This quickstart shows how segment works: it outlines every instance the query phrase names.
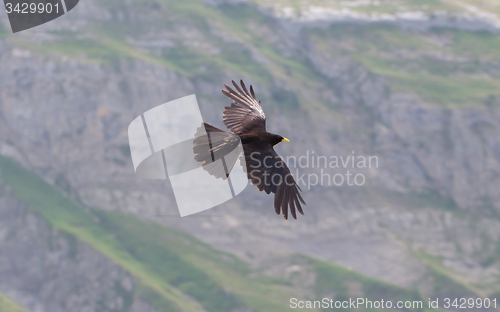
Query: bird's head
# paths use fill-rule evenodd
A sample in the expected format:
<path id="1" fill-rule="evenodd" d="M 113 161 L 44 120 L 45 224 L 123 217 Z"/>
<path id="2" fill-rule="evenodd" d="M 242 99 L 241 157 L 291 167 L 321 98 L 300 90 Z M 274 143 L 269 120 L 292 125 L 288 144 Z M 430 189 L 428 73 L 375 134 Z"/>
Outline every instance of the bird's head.
<path id="1" fill-rule="evenodd" d="M 279 135 L 273 134 L 271 137 L 271 143 L 273 146 L 279 143 L 284 141 L 285 142 L 289 142 L 289 140 Z"/>

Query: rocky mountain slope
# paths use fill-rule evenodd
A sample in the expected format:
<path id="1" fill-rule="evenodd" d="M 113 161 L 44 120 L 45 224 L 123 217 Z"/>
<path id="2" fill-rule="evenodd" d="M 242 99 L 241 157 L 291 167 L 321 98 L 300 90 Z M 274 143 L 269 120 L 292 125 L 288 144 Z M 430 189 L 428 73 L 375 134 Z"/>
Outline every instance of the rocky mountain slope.
<path id="1" fill-rule="evenodd" d="M 334 294 L 339 299 L 355 295 L 377 301 L 382 294 L 385 298 L 404 300 L 424 300 L 419 292 L 375 280 L 333 264 L 297 254 L 292 255 L 286 259 L 286 265 L 272 275 L 253 269 L 232 255 L 218 251 L 182 233 L 153 224 L 139 221 L 132 217 L 121 214 L 85 209 L 70 200 L 49 184 L 8 158 L 0 157 L 2 208 L 0 247 L 2 259 L 0 292 L 5 300 L 0 307 L 0 311 L 24 310 L 19 305 L 31 311 L 260 311 L 287 311 L 290 298 L 317 298 Z M 463 296 L 472 296 L 473 292 L 445 278 L 446 287 Z"/>
<path id="2" fill-rule="evenodd" d="M 426 19 L 417 21 L 421 27 L 408 28 L 398 24 L 346 22 L 308 23 L 282 17 L 256 4 L 227 1 L 86 1 L 57 21 L 14 35 L 8 33 L 5 19 L 0 42 L 0 153 L 17 161 L 87 209 L 120 212 L 177 229 L 241 259 L 263 275 L 283 278 L 293 285 L 291 291 L 306 297 L 319 295 L 309 274 L 311 264 L 299 257 L 321 259 L 407 289 L 416 288 L 420 297 L 438 296 L 443 283 L 453 290 L 452 294 L 494 296 L 498 291 L 500 221 L 499 217 L 500 124 L 498 52 L 500 38 L 492 21 L 474 15 L 468 20 L 490 25 L 477 32 L 450 24 L 437 28 Z M 271 130 L 287 136 L 293 143 L 278 146 L 279 153 L 299 157 L 313 152 L 327 156 L 377 156 L 379 168 L 349 168 L 367 177 L 365 186 L 303 185 L 307 213 L 297 221 L 286 221 L 274 214 L 271 198 L 251 187 L 234 200 L 193 217 L 179 219 L 169 181 L 145 181 L 135 177 L 129 155 L 127 129 L 129 122 L 141 113 L 164 102 L 196 93 L 205 121 L 222 127 L 221 111 L 228 102 L 220 93 L 222 83 L 241 78 L 253 84 L 264 105 Z M 130 290 L 137 281 L 122 263 L 110 263 L 109 256 L 91 244 L 81 262 L 99 261 L 110 276 L 100 276 L 103 285 L 129 278 Z M 35 302 L 51 303 L 41 294 L 26 297 L 17 294 L 30 279 L 17 276 L 20 286 L 0 291 L 30 310 L 36 310 Z M 5 199 L 5 214 L 28 220 L 30 215 L 10 194 Z M 296 175 L 313 175 L 346 173 L 347 168 L 315 168 L 300 168 Z M 30 222 L 40 224 L 24 235 L 42 237 L 49 235 L 47 216 Z M 69 239 L 56 232 L 56 253 L 68 253 Z M 118 303 L 121 289 L 95 299 Z M 14 259 L 29 251 L 11 251 L 6 244 L 0 252 L 12 254 Z M 51 255 L 41 241 L 31 253 Z M 62 275 L 53 282 L 62 286 L 69 277 Z M 72 263 L 71 274 L 79 274 L 81 268 Z M 299 272 L 295 283 L 289 272 Z M 206 309 L 203 299 L 194 298 Z M 2 278 L 0 285 L 11 284 Z"/>

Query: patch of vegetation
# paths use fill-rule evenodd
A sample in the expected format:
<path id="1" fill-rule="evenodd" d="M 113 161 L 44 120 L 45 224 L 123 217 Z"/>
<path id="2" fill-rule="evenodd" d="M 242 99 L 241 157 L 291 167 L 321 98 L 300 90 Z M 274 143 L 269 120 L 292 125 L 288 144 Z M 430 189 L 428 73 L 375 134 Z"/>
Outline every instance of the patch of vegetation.
<path id="1" fill-rule="evenodd" d="M 27 312 L 29 311 L 20 306 L 4 294 L 0 293 L 0 312 Z"/>
<path id="2" fill-rule="evenodd" d="M 500 35 L 496 33 L 484 32 L 468 32 L 456 30 L 454 29 L 438 28 L 433 30 L 434 33 L 441 36 L 447 36 L 451 39 L 449 45 L 453 52 L 458 55 L 463 55 L 475 60 L 482 62 L 497 62 L 500 60 L 500 56 L 497 52 L 500 48 Z"/>
<path id="3" fill-rule="evenodd" d="M 322 261 L 314 260 L 316 277 L 316 298 L 330 298 L 336 301 L 343 301 L 360 298 L 374 302 L 384 300 L 385 302 L 390 301 L 395 305 L 397 301 L 426 302 L 416 289 L 407 289 L 400 287 L 365 276 L 337 265 Z M 384 309 L 377 309 L 364 305 L 358 309 L 349 308 L 341 308 L 335 310 L 350 311 L 364 311 L 368 310 L 385 311 Z M 412 308 L 408 309 L 404 308 L 398 311 L 428 311 L 424 303 L 420 308 L 416 303 Z M 386 311 L 397 311 L 399 309 L 391 308 Z M 330 309 L 323 309 L 326 311 L 332 310 Z"/>
<path id="4" fill-rule="evenodd" d="M 152 306 L 160 311 L 180 311 L 177 305 L 173 304 L 173 302 L 169 300 L 160 294 L 152 288 L 147 286 L 142 282 L 138 287 L 136 291 L 136 297 L 146 302 Z"/>
<path id="5" fill-rule="evenodd" d="M 499 261 L 500 257 L 500 241 L 496 242 L 495 247 L 492 252 L 488 252 L 487 248 L 489 244 L 485 246 L 485 254 L 486 254 L 480 262 L 483 267 L 487 267 L 494 263 Z M 488 240 L 487 241 L 488 243 L 492 243 Z"/>
<path id="6" fill-rule="evenodd" d="M 433 287 L 431 293 L 433 297 L 444 298 L 457 298 L 480 297 L 475 289 L 456 279 L 445 269 L 441 258 L 433 256 L 427 253 L 423 250 L 413 252 L 427 266 L 432 279 Z"/>

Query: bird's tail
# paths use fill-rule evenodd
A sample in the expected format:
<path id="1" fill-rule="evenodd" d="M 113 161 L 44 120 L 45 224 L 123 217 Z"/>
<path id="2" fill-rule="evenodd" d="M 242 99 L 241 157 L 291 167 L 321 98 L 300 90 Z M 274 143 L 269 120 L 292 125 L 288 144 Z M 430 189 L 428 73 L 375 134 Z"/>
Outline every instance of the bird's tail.
<path id="1" fill-rule="evenodd" d="M 193 144 L 193 149 L 195 156 L 195 160 L 210 174 L 218 178 L 227 179 L 235 164 L 240 154 L 235 150 L 238 146 L 240 142 L 240 138 L 236 135 L 219 129 L 206 123 L 203 123 L 197 130 Z"/>

